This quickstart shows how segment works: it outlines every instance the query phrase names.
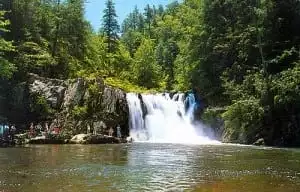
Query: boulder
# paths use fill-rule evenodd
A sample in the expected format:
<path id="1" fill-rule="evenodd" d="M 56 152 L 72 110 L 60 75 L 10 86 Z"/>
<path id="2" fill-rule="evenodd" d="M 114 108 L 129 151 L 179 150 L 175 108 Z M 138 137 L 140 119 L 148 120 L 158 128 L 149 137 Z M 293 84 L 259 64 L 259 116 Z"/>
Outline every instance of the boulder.
<path id="1" fill-rule="evenodd" d="M 38 137 L 31 138 L 27 140 L 26 141 L 27 144 L 65 144 L 65 140 L 64 139 L 56 138 L 55 137 L 51 138 L 44 136 L 36 136 Z"/>
<path id="2" fill-rule="evenodd" d="M 122 139 L 110 136 L 99 134 L 95 135 L 89 134 L 79 134 L 74 136 L 73 136 L 71 140 L 68 142 L 71 144 L 106 144 L 121 143 L 125 143 L 128 142 L 124 139 Z"/>
<path id="3" fill-rule="evenodd" d="M 29 138 L 28 133 L 24 133 L 20 134 L 16 134 L 14 137 L 16 145 L 21 145 L 25 143 L 26 139 L 28 139 Z"/>
<path id="4" fill-rule="evenodd" d="M 89 136 L 91 135 L 89 134 L 80 134 L 73 136 L 69 142 L 71 144 L 86 144 Z"/>
<path id="5" fill-rule="evenodd" d="M 259 139 L 253 143 L 253 145 L 260 146 L 264 146 L 265 144 L 265 140 L 262 138 Z"/>

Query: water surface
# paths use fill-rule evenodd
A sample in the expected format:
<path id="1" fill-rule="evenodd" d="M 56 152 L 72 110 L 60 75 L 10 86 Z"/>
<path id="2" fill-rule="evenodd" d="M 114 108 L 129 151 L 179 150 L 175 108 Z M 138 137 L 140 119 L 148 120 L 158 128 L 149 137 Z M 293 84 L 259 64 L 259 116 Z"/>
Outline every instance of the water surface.
<path id="1" fill-rule="evenodd" d="M 21 148 L 10 148 L 0 149 L 0 191 L 21 192 L 41 191 L 46 192 L 61 191 L 65 192 L 84 191 L 93 191 L 97 192 L 108 191 L 185 191 L 239 192 L 266 191 L 279 192 L 300 191 L 300 150 L 292 149 L 280 149 L 227 145 L 186 145 L 164 144 L 137 143 L 125 145 L 54 145 L 32 146 Z"/>

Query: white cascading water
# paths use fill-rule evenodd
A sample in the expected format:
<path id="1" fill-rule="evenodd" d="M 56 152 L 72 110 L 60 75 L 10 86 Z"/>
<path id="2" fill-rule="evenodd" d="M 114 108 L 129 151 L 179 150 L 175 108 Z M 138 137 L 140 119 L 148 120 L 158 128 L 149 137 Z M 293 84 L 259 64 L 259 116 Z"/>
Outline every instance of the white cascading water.
<path id="1" fill-rule="evenodd" d="M 130 136 L 134 141 L 141 142 L 166 143 L 177 143 L 200 144 L 215 144 L 219 142 L 212 140 L 203 133 L 203 125 L 194 122 L 194 110 L 196 102 L 193 94 L 189 94 L 188 97 L 184 98 L 184 94 L 176 94 L 171 99 L 169 94 L 158 94 L 154 95 L 148 94 L 142 94 L 139 99 L 138 94 L 130 93 L 127 96 L 127 100 L 129 107 L 129 120 Z M 187 110 L 184 106 L 188 106 Z"/>

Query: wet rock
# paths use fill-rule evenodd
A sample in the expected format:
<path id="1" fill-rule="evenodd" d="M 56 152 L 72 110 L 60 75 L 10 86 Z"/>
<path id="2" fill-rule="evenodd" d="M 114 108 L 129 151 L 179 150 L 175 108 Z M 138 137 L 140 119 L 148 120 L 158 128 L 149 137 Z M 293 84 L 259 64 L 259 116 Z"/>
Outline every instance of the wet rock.
<path id="1" fill-rule="evenodd" d="M 49 138 L 45 136 L 36 136 L 38 137 L 31 138 L 27 140 L 26 141 L 27 144 L 65 144 L 65 140 L 64 139 L 56 138 Z"/>
<path id="2" fill-rule="evenodd" d="M 15 142 L 10 140 L 7 140 L 0 138 L 0 148 L 11 147 L 15 146 Z"/>
<path id="3" fill-rule="evenodd" d="M 86 144 L 89 136 L 91 135 L 89 134 L 79 134 L 74 136 L 73 136 L 69 142 L 69 143 L 74 144 Z"/>
<path id="4" fill-rule="evenodd" d="M 132 143 L 133 142 L 133 138 L 129 136 L 129 137 L 126 138 L 126 140 L 128 143 Z"/>
<path id="5" fill-rule="evenodd" d="M 121 143 L 125 143 L 128 142 L 124 139 L 122 139 L 110 136 L 100 134 L 96 135 L 88 134 L 79 134 L 72 137 L 72 139 L 68 142 L 71 144 L 104 144 Z"/>
<path id="6" fill-rule="evenodd" d="M 143 118 L 145 118 L 148 113 L 148 112 L 145 102 L 144 104 L 143 98 L 141 94 L 138 94 L 138 98 L 139 98 L 142 110 L 143 114 Z"/>
<path id="7" fill-rule="evenodd" d="M 259 139 L 253 143 L 253 145 L 260 146 L 264 146 L 265 144 L 265 140 L 262 138 Z"/>
<path id="8" fill-rule="evenodd" d="M 27 133 L 23 133 L 21 134 L 17 134 L 14 136 L 16 145 L 21 145 L 26 143 L 26 139 L 30 138 L 29 137 Z"/>

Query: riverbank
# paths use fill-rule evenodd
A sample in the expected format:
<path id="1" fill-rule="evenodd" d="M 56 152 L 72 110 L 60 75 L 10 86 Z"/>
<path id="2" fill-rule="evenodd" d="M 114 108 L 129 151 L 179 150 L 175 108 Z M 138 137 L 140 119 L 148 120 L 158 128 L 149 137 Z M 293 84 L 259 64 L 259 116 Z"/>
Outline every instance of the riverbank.
<path id="1" fill-rule="evenodd" d="M 117 137 L 100 134 L 80 134 L 72 136 L 58 135 L 60 134 L 54 135 L 43 135 L 34 137 L 30 137 L 27 133 L 23 134 L 19 134 L 15 135 L 14 140 L 13 142 L 6 142 L 9 143 L 2 146 L 1 144 L 1 148 L 2 147 L 18 145 L 35 144 L 113 144 L 128 143 L 129 141 L 125 138 L 119 138 Z"/>

